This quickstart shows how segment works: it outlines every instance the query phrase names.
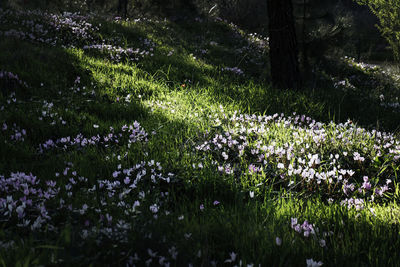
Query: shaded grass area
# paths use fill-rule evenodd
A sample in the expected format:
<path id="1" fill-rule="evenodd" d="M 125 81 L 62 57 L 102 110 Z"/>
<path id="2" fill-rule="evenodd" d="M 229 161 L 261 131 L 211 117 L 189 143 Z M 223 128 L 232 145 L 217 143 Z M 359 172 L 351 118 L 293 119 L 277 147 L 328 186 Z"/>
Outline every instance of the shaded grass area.
<path id="1" fill-rule="evenodd" d="M 223 264 L 222 259 L 229 258 L 227 251 L 239 251 L 238 256 L 243 260 L 243 264 L 258 263 L 271 264 L 279 266 L 305 266 L 304 258 L 325 259 L 324 264 L 328 266 L 347 266 L 358 265 L 377 266 L 381 265 L 390 266 L 397 266 L 396 249 L 398 245 L 398 224 L 388 223 L 391 219 L 395 221 L 398 214 L 394 214 L 387 218 L 376 219 L 363 212 L 357 217 L 341 206 L 327 206 L 317 201 L 281 200 L 276 202 L 262 201 L 243 202 L 237 194 L 234 203 L 226 203 L 215 207 L 210 203 L 203 212 L 196 210 L 201 201 L 190 199 L 182 205 L 169 217 L 162 216 L 159 220 L 151 224 L 141 225 L 145 220 L 134 225 L 139 233 L 145 228 L 145 233 L 152 233 L 152 240 L 140 235 L 131 234 L 132 242 L 116 246 L 109 240 L 104 240 L 100 245 L 94 240 L 85 240 L 84 244 L 74 228 L 67 225 L 55 242 L 49 243 L 53 237 L 49 234 L 46 244 L 34 239 L 24 239 L 24 243 L 18 244 L 19 248 L 1 256 L 5 262 L 15 262 L 35 264 L 48 261 L 52 258 L 65 260 L 61 264 L 88 264 L 95 263 L 123 265 L 127 259 L 120 255 L 120 251 L 134 251 L 140 255 L 148 255 L 147 247 L 160 253 L 171 248 L 161 241 L 165 238 L 179 250 L 177 266 L 190 262 L 197 265 L 207 265 L 219 258 L 218 264 Z M 327 248 L 321 248 L 318 239 L 308 239 L 293 231 L 288 231 L 287 221 L 294 217 L 312 220 L 323 234 L 332 231 L 336 235 L 324 238 L 327 243 Z M 275 242 L 276 237 L 282 238 L 282 244 L 278 247 Z M 386 207 L 383 216 L 387 216 L 390 207 Z M 197 259 L 198 251 L 202 252 L 201 256 Z M 176 221 L 175 217 L 184 217 Z"/>
<path id="2" fill-rule="evenodd" d="M 73 48 L 61 49 L 5 38 L 0 41 L 0 68 L 17 74 L 30 86 L 11 88 L 9 84 L 1 88 L 1 103 L 5 105 L 0 122 L 15 123 L 29 132 L 23 143 L 10 143 L 6 135 L 1 135 L 1 141 L 8 141 L 0 148 L 0 169 L 2 174 L 19 171 L 32 172 L 43 180 L 53 179 L 56 172 L 62 171 L 67 162 L 72 162 L 80 175 L 88 178 L 87 184 L 92 186 L 98 180 L 112 175 L 120 161 L 115 157 L 127 155 L 121 162 L 125 165 L 132 165 L 149 158 L 160 162 L 166 172 L 173 172 L 178 178 L 174 183 L 161 185 L 157 190 L 170 193 L 170 200 L 166 205 L 170 214 L 160 214 L 156 221 L 148 208 L 130 220 L 135 231 L 130 231 L 128 243 L 115 245 L 112 239 L 99 239 L 100 235 L 84 239 L 79 235 L 83 222 L 75 223 L 73 216 L 63 223 L 63 218 L 57 218 L 61 225 L 59 233 L 46 232 L 35 234 L 21 232 L 12 237 L 18 249 L 0 251 L 2 263 L 80 265 L 99 264 L 124 265 L 134 252 L 139 254 L 143 262 L 151 258 L 147 249 L 159 252 L 158 256 L 172 257 L 169 251 L 173 245 L 179 252 L 176 267 L 190 262 L 196 265 L 207 266 L 214 260 L 220 266 L 230 257 L 229 252 L 237 253 L 243 264 L 260 263 L 276 266 L 305 266 L 305 259 L 324 260 L 325 266 L 348 266 L 352 265 L 395 266 L 399 260 L 397 250 L 399 243 L 398 205 L 373 206 L 375 216 L 366 207 L 363 211 L 350 210 L 339 204 L 328 205 L 317 195 L 304 200 L 269 189 L 254 198 L 233 177 L 228 179 L 216 172 L 210 160 L 192 150 L 205 131 L 216 131 L 220 126 L 207 119 L 223 107 L 227 112 L 292 113 L 306 114 L 320 121 L 345 121 L 349 118 L 367 127 L 374 127 L 379 124 L 383 129 L 396 130 L 399 123 L 399 112 L 379 106 L 380 91 L 368 98 L 360 89 L 344 92 L 336 89 L 323 78 L 315 89 L 302 92 L 274 90 L 264 79 L 264 65 L 243 63 L 233 50 L 246 41 L 227 25 L 212 22 L 211 26 L 198 23 L 183 25 L 149 22 L 118 25 L 105 22 L 104 39 L 113 37 L 114 30 L 125 39 L 126 45 L 133 45 L 141 38 L 148 38 L 158 44 L 154 56 L 137 63 L 128 62 L 114 63 L 100 55 Z M 148 143 L 125 146 L 96 147 L 79 150 L 57 150 L 42 154 L 38 153 L 38 146 L 50 138 L 54 139 L 67 136 L 107 134 L 110 126 L 117 129 L 136 120 L 151 134 Z M 295 217 L 301 222 L 308 220 L 319 228 L 317 237 L 306 238 L 290 228 L 290 220 Z M 221 71 L 224 66 L 238 66 L 245 70 L 244 77 Z M 5 104 L 10 89 L 15 89 L 19 101 L 14 104 Z M 202 41 L 210 53 L 197 59 L 193 58 Z M 43 115 L 44 100 L 54 104 L 51 113 L 58 115 L 47 117 Z M 3 228 L 0 234 L 3 240 L 9 239 L 9 229 Z M 205 168 L 195 170 L 192 165 L 201 161 Z M 335 74 L 346 74 L 350 69 L 344 68 Z M 206 28 L 208 32 L 198 40 L 198 32 L 203 33 Z M 321 247 L 320 239 L 327 241 L 327 247 Z M 78 194 L 76 201 L 77 206 L 82 204 Z M 218 46 L 209 45 L 209 41 L 218 42 Z M 282 241 L 281 245 L 275 244 L 278 236 Z M 63 187 L 68 182 L 58 179 Z M 171 49 L 175 51 L 173 55 L 166 56 Z M 255 60 L 265 60 L 264 54 Z M 93 214 L 93 224 L 99 224 Z M 169 102 L 167 109 L 159 108 Z M 144 205 L 151 204 L 150 198 Z M 204 204 L 204 211 L 198 208 Z"/>

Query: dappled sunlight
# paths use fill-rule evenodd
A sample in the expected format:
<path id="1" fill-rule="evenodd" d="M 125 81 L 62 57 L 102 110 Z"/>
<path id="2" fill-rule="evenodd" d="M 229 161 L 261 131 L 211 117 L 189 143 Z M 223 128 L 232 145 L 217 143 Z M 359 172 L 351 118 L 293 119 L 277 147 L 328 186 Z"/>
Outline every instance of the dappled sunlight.
<path id="1" fill-rule="evenodd" d="M 54 265 L 92 264 L 168 266 L 272 265 L 276 266 L 365 265 L 372 261 L 382 266 L 393 265 L 398 261 L 399 205 L 400 138 L 394 131 L 400 115 L 395 104 L 398 88 L 388 89 L 399 82 L 393 73 L 346 58 L 326 71 L 321 68 L 315 71 L 322 89 L 298 91 L 273 89 L 264 76 L 269 39 L 261 34 L 249 33 L 222 19 L 184 21 L 180 23 L 146 18 L 125 20 L 73 13 L 53 14 L 41 11 L 0 10 L 0 78 L 0 237 L 0 256 L 3 264 Z M 364 244 L 375 244 L 367 249 Z"/>

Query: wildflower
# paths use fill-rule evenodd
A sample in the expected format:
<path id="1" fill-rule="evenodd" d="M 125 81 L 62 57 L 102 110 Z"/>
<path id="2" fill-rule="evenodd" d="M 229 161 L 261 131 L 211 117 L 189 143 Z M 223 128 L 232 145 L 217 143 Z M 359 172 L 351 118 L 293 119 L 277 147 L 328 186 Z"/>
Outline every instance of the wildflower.
<path id="1" fill-rule="evenodd" d="M 219 204 L 221 203 L 217 200 L 216 199 L 213 203 L 214 207 L 215 206 Z"/>
<path id="2" fill-rule="evenodd" d="M 157 253 L 158 252 L 154 252 L 149 248 L 147 251 L 149 255 L 149 256 L 153 258 L 154 257 L 156 257 Z"/>
<path id="3" fill-rule="evenodd" d="M 307 259 L 306 261 L 307 267 L 318 267 L 323 265 L 324 264 L 320 261 L 317 262 L 312 259 Z"/>
<path id="4" fill-rule="evenodd" d="M 112 220 L 112 216 L 107 213 L 106 216 L 106 217 L 108 224 L 111 224 Z"/>
<path id="5" fill-rule="evenodd" d="M 363 179 L 364 181 L 361 187 L 362 189 L 369 190 L 371 189 L 371 185 L 368 180 L 368 176 L 364 176 Z"/>
<path id="6" fill-rule="evenodd" d="M 159 208 L 160 207 L 156 204 L 154 204 L 149 207 L 149 208 L 151 212 L 156 213 L 158 212 Z"/>
<path id="7" fill-rule="evenodd" d="M 275 242 L 277 246 L 281 246 L 282 242 L 282 239 L 278 237 L 276 237 Z"/>
<path id="8" fill-rule="evenodd" d="M 291 228 L 292 228 L 296 227 L 294 226 L 297 225 L 297 218 L 291 218 Z"/>
<path id="9" fill-rule="evenodd" d="M 20 205 L 22 206 L 18 206 L 16 209 L 17 215 L 18 213 L 18 218 L 23 218 L 25 216 L 24 209 L 25 208 L 24 205 Z"/>
<path id="10" fill-rule="evenodd" d="M 150 266 L 151 262 L 152 262 L 152 258 L 149 259 L 145 262 L 146 266 Z"/>
<path id="11" fill-rule="evenodd" d="M 233 252 L 232 252 L 228 255 L 230 255 L 230 259 L 226 259 L 225 262 L 226 263 L 232 263 L 236 260 L 237 254 Z"/>
<path id="12" fill-rule="evenodd" d="M 204 209 L 204 204 L 201 204 L 200 207 L 200 211 L 203 211 Z"/>
<path id="13" fill-rule="evenodd" d="M 191 235 L 192 237 L 192 233 L 185 233 L 184 235 L 185 239 L 188 239 L 186 240 L 190 239 Z"/>
<path id="14" fill-rule="evenodd" d="M 358 152 L 354 152 L 353 157 L 354 161 L 358 161 L 362 162 L 366 159 L 365 158 L 361 156 Z"/>
<path id="15" fill-rule="evenodd" d="M 172 259 L 176 260 L 178 253 L 178 252 L 174 246 L 172 246 L 168 251 L 170 254 L 172 258 Z"/>

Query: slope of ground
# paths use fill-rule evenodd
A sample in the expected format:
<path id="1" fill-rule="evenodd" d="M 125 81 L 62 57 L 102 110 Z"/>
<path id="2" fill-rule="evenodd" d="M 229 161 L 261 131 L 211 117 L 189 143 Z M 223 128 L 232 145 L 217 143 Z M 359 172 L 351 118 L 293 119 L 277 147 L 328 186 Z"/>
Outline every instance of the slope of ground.
<path id="1" fill-rule="evenodd" d="M 68 13 L 59 15 L 38 11 L 0 10 L 0 127 L 0 262 L 4 265 L 144 265 L 181 266 L 191 264 L 195 266 L 230 265 L 317 266 L 320 260 L 326 266 L 348 266 L 352 265 L 395 266 L 399 261 L 400 238 L 398 174 L 400 170 L 400 140 L 397 132 L 400 119 L 398 78 L 394 68 L 362 64 L 348 58 L 326 60 L 324 67 L 316 68 L 314 80 L 304 92 L 280 91 L 268 86 L 268 38 L 248 33 L 225 21 L 196 19 L 178 24 L 143 18 L 125 21 Z"/>

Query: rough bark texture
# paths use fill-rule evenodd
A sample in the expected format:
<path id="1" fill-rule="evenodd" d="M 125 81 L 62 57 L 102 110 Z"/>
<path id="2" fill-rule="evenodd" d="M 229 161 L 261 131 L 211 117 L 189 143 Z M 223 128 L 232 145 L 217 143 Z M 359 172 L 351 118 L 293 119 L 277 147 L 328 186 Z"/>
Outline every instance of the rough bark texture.
<path id="1" fill-rule="evenodd" d="M 267 0 L 269 21 L 269 34 L 270 58 L 272 82 L 275 87 L 286 89 L 294 89 L 296 90 L 301 88 L 301 81 L 298 63 L 298 48 L 294 23 L 293 9 L 291 0 Z"/>

